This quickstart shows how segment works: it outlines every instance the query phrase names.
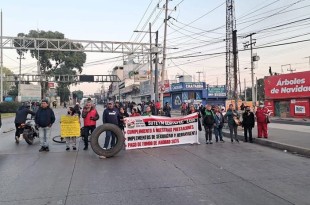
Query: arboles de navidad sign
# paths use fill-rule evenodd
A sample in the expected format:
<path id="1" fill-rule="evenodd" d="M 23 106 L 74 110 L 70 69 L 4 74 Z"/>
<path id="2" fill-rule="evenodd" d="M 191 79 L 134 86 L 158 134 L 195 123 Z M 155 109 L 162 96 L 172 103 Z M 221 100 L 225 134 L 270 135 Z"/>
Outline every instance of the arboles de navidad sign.
<path id="1" fill-rule="evenodd" d="M 310 97 L 310 71 L 305 71 L 307 72 L 302 72 L 287 74 L 273 76 L 265 77 L 265 95 L 266 99 L 276 99 L 295 98 L 299 98 Z"/>

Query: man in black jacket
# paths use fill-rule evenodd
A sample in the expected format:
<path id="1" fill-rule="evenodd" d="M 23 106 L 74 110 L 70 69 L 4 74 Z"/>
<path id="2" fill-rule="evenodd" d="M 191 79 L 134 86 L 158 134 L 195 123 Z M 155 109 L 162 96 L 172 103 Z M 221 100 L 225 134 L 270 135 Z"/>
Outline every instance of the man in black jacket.
<path id="1" fill-rule="evenodd" d="M 245 111 L 242 116 L 243 117 L 242 126 L 244 129 L 244 142 L 248 142 L 247 134 L 249 131 L 249 142 L 251 143 L 253 142 L 252 137 L 252 128 L 254 128 L 255 122 L 255 120 L 253 112 L 250 111 L 250 107 L 248 105 L 246 108 L 245 106 Z"/>
<path id="2" fill-rule="evenodd" d="M 35 113 L 34 112 L 30 110 L 30 104 L 25 104 L 20 107 L 19 108 L 16 113 L 16 116 L 14 121 L 16 129 L 15 135 L 15 139 L 16 143 L 19 143 L 19 139 L 21 134 L 23 134 L 24 128 L 23 129 L 22 124 L 24 124 L 26 122 L 28 114 L 35 115 Z"/>
<path id="3" fill-rule="evenodd" d="M 109 123 L 113 124 L 117 126 L 119 126 L 119 118 L 118 120 L 119 113 L 118 109 L 113 106 L 113 102 L 111 100 L 108 104 L 108 105 L 107 109 L 104 110 L 102 118 L 103 119 L 103 123 Z M 111 148 L 113 148 L 115 146 L 116 142 L 116 137 L 114 133 L 110 131 L 108 131 L 107 130 L 106 135 L 104 146 L 103 148 L 106 149 L 108 148 L 110 142 L 110 138 L 112 137 L 111 142 Z"/>
<path id="4" fill-rule="evenodd" d="M 39 152 L 45 151 L 49 151 L 49 146 L 48 139 L 50 138 L 51 132 L 51 128 L 53 124 L 55 121 L 55 116 L 53 110 L 49 107 L 48 102 L 47 100 L 42 100 L 41 105 L 41 106 L 37 112 L 36 115 L 35 120 L 36 124 L 39 128 L 39 132 L 41 149 L 40 148 Z"/>
<path id="5" fill-rule="evenodd" d="M 215 118 L 214 113 L 211 109 L 211 105 L 206 105 L 206 109 L 203 114 L 204 114 L 203 120 L 203 124 L 205 129 L 205 132 L 206 144 L 213 144 L 212 139 L 212 130 L 214 126 L 215 122 Z"/>

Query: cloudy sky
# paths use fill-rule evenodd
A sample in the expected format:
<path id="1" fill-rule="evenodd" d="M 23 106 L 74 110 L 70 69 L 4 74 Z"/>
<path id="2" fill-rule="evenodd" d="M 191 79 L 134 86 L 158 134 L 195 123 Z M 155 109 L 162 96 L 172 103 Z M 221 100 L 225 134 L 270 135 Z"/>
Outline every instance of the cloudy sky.
<path id="1" fill-rule="evenodd" d="M 163 40 L 164 0 L 92 0 L 88 1 L 74 0 L 59 1 L 61 0 L 47 1 L 34 0 L 30 1 L 14 0 L 2 0 L 0 6 L 3 12 L 3 36 L 15 36 L 21 32 L 27 33 L 32 29 L 58 31 L 64 33 L 66 38 L 84 40 L 148 42 L 150 37 L 142 33 L 134 33 L 133 30 L 147 30 L 149 21 L 153 24 L 152 31 L 159 30 L 159 40 L 162 45 Z M 250 67 L 250 52 L 244 49 L 243 43 L 250 39 L 244 37 L 250 33 L 256 33 L 253 37 L 256 41 L 254 53 L 261 57 L 255 65 L 255 73 L 258 78 L 268 75 L 268 67 L 272 67 L 273 72 L 286 73 L 288 68 L 298 71 L 310 70 L 309 63 L 310 49 L 310 0 L 261 0 L 255 1 L 235 0 L 236 26 L 238 33 L 239 63 L 242 87 L 245 78 L 248 86 L 251 82 L 250 71 L 243 68 Z M 208 84 L 225 84 L 225 55 L 226 47 L 224 42 L 226 30 L 225 24 L 226 20 L 226 8 L 225 1 L 219 0 L 171 0 L 169 4 L 169 13 L 171 17 L 168 24 L 167 44 L 168 48 L 167 63 L 168 77 L 173 80 L 177 74 L 193 74 L 198 81 L 198 71 L 205 72 L 204 79 Z M 87 61 L 84 68 L 83 74 L 108 74 L 114 66 L 121 65 L 122 61 L 110 60 L 105 60 L 120 54 L 87 53 Z M 12 50 L 4 50 L 4 66 L 8 67 L 17 73 L 19 64 L 16 52 Z M 22 62 L 22 73 L 34 73 L 36 69 L 36 62 L 29 55 Z M 97 91 L 100 85 L 96 84 L 82 84 L 72 90 L 81 89 L 86 93 L 92 93 Z"/>

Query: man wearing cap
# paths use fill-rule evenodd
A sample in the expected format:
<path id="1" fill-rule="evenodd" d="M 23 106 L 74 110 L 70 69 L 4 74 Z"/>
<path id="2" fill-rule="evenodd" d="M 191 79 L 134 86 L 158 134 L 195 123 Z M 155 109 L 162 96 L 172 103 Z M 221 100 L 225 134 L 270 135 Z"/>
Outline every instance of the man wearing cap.
<path id="1" fill-rule="evenodd" d="M 16 129 L 15 135 L 15 139 L 16 143 L 19 143 L 19 139 L 21 134 L 23 134 L 23 132 L 24 128 L 21 125 L 25 123 L 27 118 L 28 114 L 30 114 L 34 116 L 35 114 L 34 112 L 30 110 L 30 104 L 26 103 L 24 105 L 20 106 L 16 113 L 16 116 L 14 121 Z"/>
<path id="2" fill-rule="evenodd" d="M 102 118 L 104 124 L 105 123 L 109 123 L 113 124 L 117 126 L 119 125 L 119 123 L 118 119 L 119 113 L 118 109 L 114 107 L 114 105 L 113 101 L 109 101 L 107 109 L 104 110 Z M 103 148 L 106 149 L 108 148 L 110 142 L 110 138 L 112 138 L 111 141 L 111 148 L 113 148 L 115 146 L 116 142 L 116 137 L 114 133 L 110 131 L 108 131 L 107 130 L 106 135 L 104 146 Z"/>
<path id="3" fill-rule="evenodd" d="M 264 103 L 262 102 L 260 102 L 256 112 L 257 124 L 258 134 L 258 138 L 262 138 L 262 135 L 264 138 L 268 138 L 268 133 L 267 120 L 267 116 L 269 116 L 269 112 L 270 113 L 268 109 L 264 107 Z"/>
<path id="4" fill-rule="evenodd" d="M 50 137 L 51 133 L 51 128 L 53 124 L 55 121 L 55 116 L 53 110 L 50 108 L 47 100 L 42 100 L 41 102 L 41 106 L 37 112 L 35 118 L 35 122 L 36 124 L 39 128 L 40 143 L 41 147 L 39 151 L 39 152 L 46 151 L 48 152 L 49 150 L 49 143 L 48 141 Z"/>

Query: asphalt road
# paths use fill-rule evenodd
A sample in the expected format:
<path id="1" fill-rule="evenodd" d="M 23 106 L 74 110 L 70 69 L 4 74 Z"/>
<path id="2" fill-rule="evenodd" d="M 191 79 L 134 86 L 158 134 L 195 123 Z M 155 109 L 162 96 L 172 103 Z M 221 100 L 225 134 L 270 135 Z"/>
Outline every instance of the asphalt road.
<path id="1" fill-rule="evenodd" d="M 208 145 L 204 144 L 203 132 L 200 133 L 201 145 L 187 145 L 125 151 L 121 151 L 117 156 L 107 159 L 99 159 L 92 150 L 82 151 L 83 145 L 79 140 L 79 151 L 65 152 L 65 145 L 51 142 L 50 153 L 39 153 L 38 139 L 35 144 L 30 146 L 23 141 L 17 146 L 14 142 L 14 132 L 1 133 L 0 142 L 0 205 L 38 205 L 47 204 L 51 205 L 122 204 L 134 205 L 141 204 L 159 204 L 194 205 L 199 204 L 228 205 L 303 204 L 310 204 L 310 162 L 309 158 L 304 158 L 270 148 L 248 143 L 233 144 L 229 142 Z M 53 128 L 52 135 L 59 135 L 59 124 L 55 123 Z M 12 119 L 5 119 L 4 129 L 10 128 Z M 55 110 L 59 118 L 59 113 L 66 113 L 63 109 Z"/>

